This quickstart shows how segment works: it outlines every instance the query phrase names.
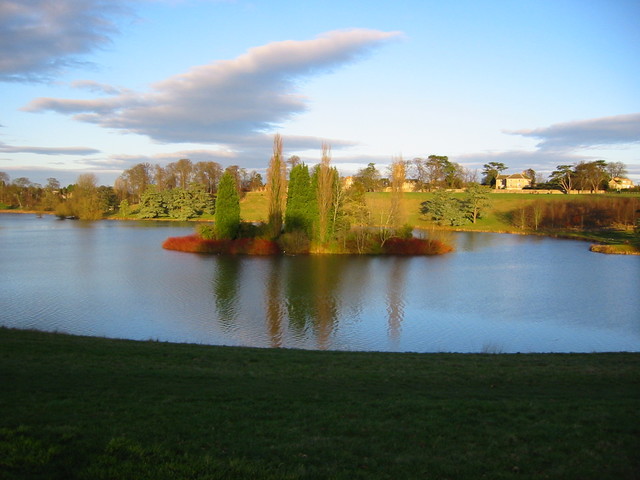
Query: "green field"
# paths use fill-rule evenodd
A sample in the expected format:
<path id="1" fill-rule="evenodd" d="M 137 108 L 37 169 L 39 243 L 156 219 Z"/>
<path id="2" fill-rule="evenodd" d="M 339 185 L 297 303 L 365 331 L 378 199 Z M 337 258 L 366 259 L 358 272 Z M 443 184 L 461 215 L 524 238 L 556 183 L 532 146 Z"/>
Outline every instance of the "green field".
<path id="1" fill-rule="evenodd" d="M 637 479 L 640 468 L 640 354 L 492 355 L 359 353 L 234 348 L 108 340 L 0 329 L 0 479 L 410 479 L 544 478 L 565 479 Z"/>
<path id="2" fill-rule="evenodd" d="M 461 227 L 454 227 L 458 230 L 518 233 L 532 233 L 577 238 L 597 242 L 618 244 L 638 242 L 632 230 L 579 231 L 574 229 L 561 231 L 535 231 L 519 228 L 513 220 L 513 212 L 536 202 L 545 202 L 559 204 L 570 201 L 588 201 L 596 199 L 605 199 L 640 198 L 640 194 L 572 195 L 547 195 L 504 193 L 490 195 L 491 205 L 475 224 L 469 223 Z M 414 192 L 402 194 L 402 208 L 406 223 L 419 228 L 432 230 L 435 226 L 433 222 L 426 220 L 420 213 L 420 204 L 431 197 L 433 193 Z M 241 216 L 244 221 L 266 221 L 267 215 L 266 192 L 249 192 L 241 202 Z M 374 224 L 384 218 L 389 209 L 391 194 L 384 192 L 366 193 L 366 200 Z M 456 193 L 459 198 L 463 198 L 464 194 Z M 440 231 L 448 227 L 435 227 Z"/>

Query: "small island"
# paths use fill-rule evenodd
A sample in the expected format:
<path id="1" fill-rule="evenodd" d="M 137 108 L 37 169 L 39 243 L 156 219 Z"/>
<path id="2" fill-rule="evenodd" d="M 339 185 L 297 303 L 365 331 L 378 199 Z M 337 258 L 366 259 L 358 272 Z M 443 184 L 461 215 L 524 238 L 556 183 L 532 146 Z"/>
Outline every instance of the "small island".
<path id="1" fill-rule="evenodd" d="M 391 202 L 389 208 L 375 224 L 365 201 L 365 189 L 360 185 L 345 185 L 336 168 L 331 166 L 331 148 L 323 143 L 321 161 L 312 171 L 303 163 L 295 163 L 291 168 L 288 181 L 286 164 L 283 157 L 282 137 L 275 135 L 272 155 L 267 173 L 266 195 L 268 206 L 268 221 L 264 223 L 241 222 L 239 189 L 231 173 L 227 170 L 221 178 L 215 203 L 214 224 L 200 224 L 195 234 L 183 237 L 172 237 L 163 242 L 163 248 L 193 253 L 263 255 L 290 254 L 428 255 L 436 255 L 451 252 L 454 248 L 437 239 L 417 238 L 413 235 L 414 228 L 406 223 L 402 200 L 403 186 L 405 182 L 405 164 L 400 157 L 391 164 Z"/>

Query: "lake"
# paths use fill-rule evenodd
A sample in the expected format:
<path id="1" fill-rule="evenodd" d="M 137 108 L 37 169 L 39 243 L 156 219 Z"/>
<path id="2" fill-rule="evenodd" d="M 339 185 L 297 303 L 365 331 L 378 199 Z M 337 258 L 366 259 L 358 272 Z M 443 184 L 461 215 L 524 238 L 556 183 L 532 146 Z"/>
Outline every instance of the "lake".
<path id="1" fill-rule="evenodd" d="M 640 257 L 604 255 L 588 252 L 588 243 L 539 237 L 482 233 L 451 233 L 455 253 L 434 257 L 303 256 L 263 257 L 206 256 L 163 250 L 160 245 L 167 237 L 191 234 L 195 226 L 186 223 L 117 221 L 83 222 L 24 214 L 0 214 L 0 326 L 104 337 L 222 345 L 363 351 L 426 352 L 486 352 L 490 353 L 640 351 Z"/>

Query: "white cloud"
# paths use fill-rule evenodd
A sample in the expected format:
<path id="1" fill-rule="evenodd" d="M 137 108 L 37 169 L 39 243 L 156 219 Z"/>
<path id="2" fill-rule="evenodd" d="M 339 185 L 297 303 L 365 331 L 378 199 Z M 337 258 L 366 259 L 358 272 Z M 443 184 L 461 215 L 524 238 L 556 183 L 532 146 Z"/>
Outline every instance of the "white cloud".
<path id="1" fill-rule="evenodd" d="M 143 93 L 125 92 L 105 98 L 84 100 L 46 98 L 35 99 L 22 109 L 28 111 L 52 111 L 73 116 L 76 120 L 94 123 L 103 127 L 144 135 L 161 142 L 208 143 L 234 145 L 243 145 L 252 136 L 277 128 L 281 123 L 306 110 L 306 99 L 298 93 L 298 81 L 358 60 L 372 49 L 399 36 L 399 32 L 385 32 L 373 30 L 355 29 L 329 32 L 312 40 L 276 42 L 253 48 L 233 60 L 224 60 L 193 68 L 188 72 L 173 76 L 152 86 L 152 91 Z"/>
<path id="2" fill-rule="evenodd" d="M 0 152 L 9 153 L 28 153 L 46 155 L 88 155 L 98 153 L 101 151 L 92 148 L 79 146 L 63 147 L 45 147 L 23 146 L 18 146 L 8 145 L 0 141 Z"/>
<path id="3" fill-rule="evenodd" d="M 121 1 L 93 0 L 3 0 L 0 4 L 0 81 L 14 81 L 23 82 L 48 80 L 54 75 L 71 66 L 80 64 L 83 55 L 110 43 L 110 38 L 117 30 L 115 20 L 127 14 L 127 9 Z"/>
<path id="4" fill-rule="evenodd" d="M 506 133 L 539 139 L 538 148 L 545 150 L 567 150 L 596 147 L 606 145 L 626 145 L 640 142 L 640 113 L 635 113 L 585 120 L 562 123 L 535 129 L 526 129 L 504 132 Z"/>

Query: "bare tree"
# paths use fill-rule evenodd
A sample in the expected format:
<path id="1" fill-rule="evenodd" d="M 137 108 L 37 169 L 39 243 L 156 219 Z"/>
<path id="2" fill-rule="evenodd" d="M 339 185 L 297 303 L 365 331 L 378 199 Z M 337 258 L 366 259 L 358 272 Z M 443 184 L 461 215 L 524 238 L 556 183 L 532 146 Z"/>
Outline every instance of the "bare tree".
<path id="1" fill-rule="evenodd" d="M 318 231 L 320 242 L 327 242 L 330 235 L 330 224 L 331 212 L 334 205 L 334 192 L 333 183 L 335 178 L 332 170 L 330 166 L 331 158 L 331 148 L 329 144 L 323 142 L 322 147 L 322 156 L 321 161 L 318 167 L 317 195 L 318 201 Z"/>
<path id="2" fill-rule="evenodd" d="M 188 159 L 181 159 L 176 162 L 173 162 L 168 165 L 167 168 L 176 178 L 177 187 L 184 189 L 186 189 L 192 181 L 194 167 L 192 162 Z"/>
<path id="3" fill-rule="evenodd" d="M 273 150 L 273 154 L 270 160 L 269 167 L 267 171 L 267 186 L 268 208 L 268 222 L 270 226 L 271 232 L 274 237 L 280 234 L 283 222 L 283 213 L 285 208 L 286 198 L 286 164 L 283 158 L 283 146 L 282 137 L 277 133 L 274 138 Z"/>
<path id="4" fill-rule="evenodd" d="M 606 171 L 612 179 L 615 178 L 619 178 L 624 177 L 627 173 L 626 165 L 622 162 L 611 162 L 606 164 Z"/>
<path id="5" fill-rule="evenodd" d="M 390 219 L 390 225 L 394 228 L 400 227 L 404 220 L 403 215 L 403 207 L 402 202 L 403 190 L 406 179 L 406 165 L 401 156 L 393 159 L 391 166 L 391 205 L 389 213 Z"/>
<path id="6" fill-rule="evenodd" d="M 123 172 L 115 186 L 122 199 L 125 198 L 125 194 L 131 197 L 134 203 L 138 203 L 142 194 L 148 186 L 152 183 L 151 166 L 149 163 L 139 163 Z"/>
<path id="7" fill-rule="evenodd" d="M 218 184 L 224 171 L 219 163 L 211 161 L 206 162 L 197 162 L 194 166 L 194 180 L 204 186 L 207 193 L 212 194 L 217 191 Z"/>

